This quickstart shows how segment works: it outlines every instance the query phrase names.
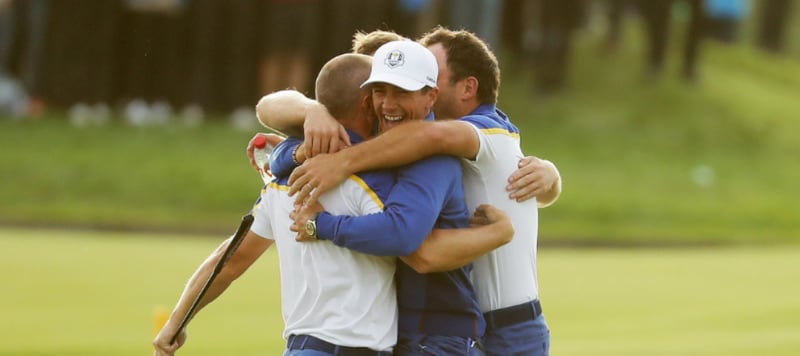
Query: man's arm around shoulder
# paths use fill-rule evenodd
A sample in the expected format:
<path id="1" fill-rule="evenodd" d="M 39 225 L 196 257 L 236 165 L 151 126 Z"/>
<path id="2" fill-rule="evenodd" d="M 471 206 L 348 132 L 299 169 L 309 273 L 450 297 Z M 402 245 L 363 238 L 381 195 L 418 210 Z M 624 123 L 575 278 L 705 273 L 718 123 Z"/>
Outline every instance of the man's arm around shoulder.
<path id="1" fill-rule="evenodd" d="M 370 170 L 397 167 L 437 154 L 453 156 L 463 158 L 474 159 L 477 154 L 480 143 L 477 134 L 472 126 L 468 123 L 455 120 L 447 121 L 418 121 L 406 123 L 384 133 L 373 139 L 341 152 L 341 159 L 347 170 L 352 173 Z"/>

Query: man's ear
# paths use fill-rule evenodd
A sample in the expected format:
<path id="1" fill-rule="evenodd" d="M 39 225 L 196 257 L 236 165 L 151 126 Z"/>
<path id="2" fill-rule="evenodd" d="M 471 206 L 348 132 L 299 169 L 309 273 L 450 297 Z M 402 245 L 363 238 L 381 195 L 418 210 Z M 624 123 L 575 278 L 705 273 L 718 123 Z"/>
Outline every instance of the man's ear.
<path id="1" fill-rule="evenodd" d="M 436 88 L 432 88 L 429 90 L 428 90 L 427 94 L 431 107 L 438 97 L 439 90 L 437 86 Z"/>
<path id="2" fill-rule="evenodd" d="M 462 100 L 466 101 L 471 100 L 477 96 L 479 84 L 478 80 L 473 76 L 469 76 L 462 80 L 464 81 L 462 95 Z"/>
<path id="3" fill-rule="evenodd" d="M 373 107 L 372 98 L 370 94 L 363 94 L 360 99 L 360 103 L 359 105 L 360 109 L 366 112 L 371 112 L 373 111 Z"/>

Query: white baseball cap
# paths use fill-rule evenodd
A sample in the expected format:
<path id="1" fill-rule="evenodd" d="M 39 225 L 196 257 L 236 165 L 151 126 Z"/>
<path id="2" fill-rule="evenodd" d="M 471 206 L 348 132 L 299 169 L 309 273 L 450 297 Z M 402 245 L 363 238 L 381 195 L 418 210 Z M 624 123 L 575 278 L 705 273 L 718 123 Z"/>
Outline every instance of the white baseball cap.
<path id="1" fill-rule="evenodd" d="M 409 91 L 416 91 L 428 86 L 433 88 L 437 87 L 438 67 L 436 59 L 432 52 L 417 42 L 406 40 L 388 42 L 378 48 L 373 57 L 370 76 L 361 86 L 362 88 L 373 83 L 387 83 Z"/>

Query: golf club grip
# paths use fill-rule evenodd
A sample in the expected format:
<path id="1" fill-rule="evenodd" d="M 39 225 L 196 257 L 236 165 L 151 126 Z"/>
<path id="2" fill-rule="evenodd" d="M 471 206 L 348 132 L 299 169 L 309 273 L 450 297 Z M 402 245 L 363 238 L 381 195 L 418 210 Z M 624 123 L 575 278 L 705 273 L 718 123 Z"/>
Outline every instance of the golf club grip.
<path id="1" fill-rule="evenodd" d="M 192 317 L 200 301 L 207 291 L 213 281 L 220 272 L 224 266 L 238 248 L 253 222 L 254 218 L 252 214 L 246 214 L 243 218 L 236 232 L 232 238 L 224 253 L 216 264 L 214 269 L 195 299 L 184 317 L 175 333 L 171 339 L 170 344 L 174 344 L 181 332 Z"/>

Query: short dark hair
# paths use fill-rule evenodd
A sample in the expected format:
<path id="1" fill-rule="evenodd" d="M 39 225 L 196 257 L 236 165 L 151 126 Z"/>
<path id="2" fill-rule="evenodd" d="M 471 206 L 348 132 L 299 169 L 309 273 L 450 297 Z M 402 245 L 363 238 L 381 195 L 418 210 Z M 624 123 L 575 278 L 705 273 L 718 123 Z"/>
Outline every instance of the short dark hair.
<path id="1" fill-rule="evenodd" d="M 374 30 L 374 31 L 367 33 L 359 31 L 354 34 L 352 42 L 352 49 L 353 53 L 356 53 L 368 55 L 373 55 L 379 47 L 386 43 L 405 39 L 404 37 L 390 30 Z"/>
<path id="2" fill-rule="evenodd" d="M 456 82 L 470 76 L 474 77 L 479 81 L 477 97 L 481 103 L 496 104 L 500 85 L 500 72 L 498 62 L 494 54 L 489 48 L 486 43 L 473 33 L 465 30 L 455 31 L 438 26 L 426 34 L 418 41 L 423 45 L 429 47 L 438 43 L 442 45 L 447 54 L 447 64 L 451 73 L 451 82 Z"/>
<path id="3" fill-rule="evenodd" d="M 315 90 L 317 100 L 326 107 L 330 114 L 338 120 L 347 119 L 357 110 L 362 94 L 361 84 L 368 79 L 371 68 L 371 57 L 360 54 L 342 54 L 328 61 L 321 69 L 316 79 Z"/>

